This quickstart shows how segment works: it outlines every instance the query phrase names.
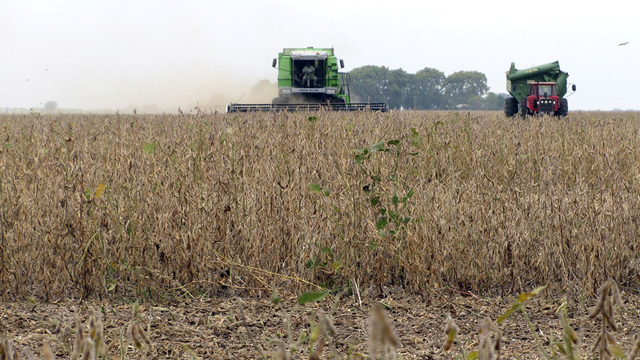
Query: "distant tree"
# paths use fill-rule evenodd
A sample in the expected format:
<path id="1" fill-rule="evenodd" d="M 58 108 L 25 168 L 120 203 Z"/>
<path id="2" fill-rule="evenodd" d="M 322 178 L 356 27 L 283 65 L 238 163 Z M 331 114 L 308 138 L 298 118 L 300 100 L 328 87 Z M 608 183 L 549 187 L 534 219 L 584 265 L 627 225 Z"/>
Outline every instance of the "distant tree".
<path id="1" fill-rule="evenodd" d="M 396 108 L 398 109 L 403 108 L 407 109 L 412 107 L 411 102 L 409 99 L 409 95 L 414 74 L 409 74 L 401 68 L 398 69 L 389 71 L 387 81 L 388 106 L 391 108 Z"/>
<path id="2" fill-rule="evenodd" d="M 449 107 L 454 108 L 467 105 L 476 96 L 482 97 L 489 90 L 486 75 L 480 72 L 474 71 L 459 71 L 450 75 L 445 79 L 444 86 L 444 93 Z"/>
<path id="3" fill-rule="evenodd" d="M 444 73 L 436 69 L 426 67 L 418 71 L 414 76 L 409 95 L 409 99 L 413 104 L 412 108 L 424 110 L 442 109 L 444 101 L 443 90 L 443 84 L 446 77 Z"/>
<path id="4" fill-rule="evenodd" d="M 53 101 L 47 101 L 44 105 L 44 110 L 48 111 L 52 111 L 56 110 L 58 106 L 57 102 Z"/>
<path id="5" fill-rule="evenodd" d="M 505 102 L 503 94 L 497 94 L 492 92 L 488 92 L 484 99 L 484 103 L 482 109 L 483 110 L 502 110 L 504 107 Z"/>
<path id="6" fill-rule="evenodd" d="M 464 107 L 466 109 L 493 109 L 497 101 L 494 94 L 485 100 L 485 95 L 489 89 L 486 77 L 483 73 L 472 71 L 461 71 L 454 73 L 447 77 L 444 73 L 436 69 L 426 67 L 415 74 L 408 73 L 402 69 L 391 70 L 387 67 L 369 65 L 351 70 L 351 88 L 352 102 L 386 102 L 390 108 L 430 110 Z"/>
<path id="7" fill-rule="evenodd" d="M 386 102 L 390 108 L 409 108 L 409 95 L 411 88 L 413 74 L 409 74 L 402 69 L 390 70 L 386 67 L 382 66 L 372 66 L 370 65 L 354 69 L 350 72 L 351 80 L 351 89 L 353 101 L 364 102 Z"/>
<path id="8" fill-rule="evenodd" d="M 360 102 L 388 102 L 388 75 L 389 69 L 383 66 L 377 66 L 369 65 L 354 69 L 350 72 L 351 80 L 351 89 L 353 100 Z"/>

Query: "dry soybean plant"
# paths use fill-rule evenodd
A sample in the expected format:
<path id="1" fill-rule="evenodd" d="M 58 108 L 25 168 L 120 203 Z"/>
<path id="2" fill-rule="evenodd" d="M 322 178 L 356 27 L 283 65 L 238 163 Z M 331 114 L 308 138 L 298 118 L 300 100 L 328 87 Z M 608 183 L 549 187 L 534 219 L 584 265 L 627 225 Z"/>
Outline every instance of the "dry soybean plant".
<path id="1" fill-rule="evenodd" d="M 560 316 L 562 327 L 562 339 L 555 340 L 551 331 L 546 350 L 543 341 L 539 338 L 537 328 L 531 321 L 524 307 L 524 303 L 536 296 L 547 287 L 543 286 L 526 293 L 520 294 L 509 309 L 494 322 L 487 317 L 481 322 L 478 332 L 480 339 L 478 349 L 466 354 L 464 348 L 460 345 L 461 359 L 468 360 L 499 360 L 502 336 L 498 326 L 516 311 L 520 312 L 525 319 L 534 338 L 540 354 L 547 360 L 555 360 L 563 357 L 569 360 L 580 360 L 582 339 L 576 331 L 569 325 L 567 313 L 567 304 L 565 300 L 556 311 Z M 616 332 L 618 328 L 615 323 L 614 304 L 621 308 L 625 308 L 617 284 L 609 278 L 602 287 L 596 304 L 589 313 L 589 319 L 601 318 L 600 330 L 590 351 L 597 354 L 600 360 L 618 359 L 635 360 L 640 350 L 640 336 L 636 336 L 636 341 L 626 354 L 620 347 L 613 336 L 612 332 Z M 449 316 L 445 328 L 446 339 L 444 350 L 449 351 L 457 341 L 459 328 Z M 491 342 L 491 333 L 495 331 L 495 341 Z"/>
<path id="2" fill-rule="evenodd" d="M 89 360 L 106 359 L 109 351 L 119 344 L 121 346 L 119 359 L 126 359 L 130 340 L 137 350 L 143 351 L 143 342 L 152 347 L 152 342 L 143 329 L 138 323 L 137 318 L 137 304 L 134 304 L 132 314 L 132 320 L 125 324 L 126 329 L 126 334 L 122 331 L 118 340 L 114 340 L 108 346 L 104 335 L 104 331 L 101 313 L 92 308 L 90 310 L 91 314 L 88 325 L 88 332 L 85 333 L 84 327 L 79 317 L 76 315 L 75 320 L 76 326 L 74 339 L 69 358 L 71 360 Z M 24 357 L 28 360 L 35 360 L 36 358 L 32 351 L 25 347 L 16 350 L 8 338 L 4 338 L 0 345 L 0 360 L 17 360 Z M 57 359 L 48 342 L 44 341 L 42 348 L 42 358 L 45 360 L 53 360 Z M 61 330 L 59 323 L 53 335 L 63 335 L 53 339 L 62 347 L 66 347 L 64 334 L 60 334 Z M 146 358 L 146 352 L 143 357 Z M 22 353 L 22 357 L 18 356 Z"/>
<path id="3" fill-rule="evenodd" d="M 285 286 L 295 294 L 314 284 L 336 289 L 354 284 L 363 289 L 375 286 L 400 286 L 417 293 L 447 286 L 488 295 L 518 293 L 542 283 L 569 296 L 593 295 L 609 276 L 628 288 L 640 283 L 639 250 L 635 214 L 640 213 L 640 161 L 640 124 L 637 113 L 574 113 L 562 120 L 540 117 L 524 122 L 485 112 L 406 112 L 383 113 L 279 113 L 241 114 L 0 116 L 0 279 L 5 300 L 32 296 L 46 301 L 67 298 L 162 299 L 224 292 L 231 289 L 251 295 L 268 295 L 271 288 Z"/>
<path id="4" fill-rule="evenodd" d="M 274 348 L 273 360 L 292 360 L 302 358 L 313 360 L 324 358 L 346 360 L 358 358 L 380 359 L 385 360 L 402 359 L 395 351 L 402 346 L 401 341 L 394 331 L 393 326 L 381 304 L 375 303 L 370 312 L 368 334 L 369 338 L 368 355 L 354 351 L 351 344 L 345 354 L 340 353 L 335 344 L 335 339 L 338 334 L 338 330 L 331 319 L 342 294 L 337 294 L 331 308 L 327 313 L 321 310 L 312 311 L 308 329 L 304 330 L 296 337 L 291 328 L 291 321 L 286 311 L 281 312 L 286 330 L 287 339 L 273 338 L 268 341 L 267 346 Z M 242 300 L 238 299 L 240 319 L 250 341 L 263 360 L 269 360 L 267 353 L 257 340 L 246 320 Z M 306 292 L 298 297 L 298 304 L 303 305 L 309 302 L 320 301 L 325 298 L 326 293 L 314 292 Z M 278 302 L 272 296 L 272 303 L 278 307 Z"/>

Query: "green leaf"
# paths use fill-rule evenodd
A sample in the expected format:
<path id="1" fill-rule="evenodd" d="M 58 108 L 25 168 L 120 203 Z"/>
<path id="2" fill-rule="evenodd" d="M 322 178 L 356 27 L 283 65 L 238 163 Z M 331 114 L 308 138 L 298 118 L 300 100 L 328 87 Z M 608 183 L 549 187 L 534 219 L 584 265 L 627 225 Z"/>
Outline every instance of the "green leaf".
<path id="1" fill-rule="evenodd" d="M 316 116 L 311 116 L 306 119 L 311 122 L 316 122 L 317 118 Z"/>
<path id="2" fill-rule="evenodd" d="M 520 302 L 515 302 L 507 311 L 496 320 L 497 324 L 500 324 L 505 320 L 514 312 L 520 308 L 521 304 Z"/>
<path id="3" fill-rule="evenodd" d="M 373 196 L 370 198 L 370 202 L 372 206 L 375 206 L 379 204 L 380 202 L 380 200 L 378 196 Z"/>
<path id="4" fill-rule="evenodd" d="M 325 197 L 329 197 L 330 193 L 329 190 L 325 189 L 323 189 L 323 194 Z"/>
<path id="5" fill-rule="evenodd" d="M 384 216 L 380 218 L 376 224 L 376 228 L 378 229 L 382 229 L 388 224 L 388 220 L 386 216 L 385 218 Z"/>
<path id="6" fill-rule="evenodd" d="M 399 203 L 400 201 L 399 197 L 397 195 L 393 195 L 392 200 L 392 204 L 395 205 Z"/>
<path id="7" fill-rule="evenodd" d="M 305 292 L 299 296 L 297 300 L 300 305 L 302 305 L 308 302 L 315 301 L 319 301 L 324 299 L 326 295 L 326 292 Z"/>
<path id="8" fill-rule="evenodd" d="M 318 194 L 322 193 L 322 189 L 319 185 L 315 183 L 312 183 L 308 185 L 309 189 L 314 193 L 318 193 Z"/>
<path id="9" fill-rule="evenodd" d="M 387 145 L 392 146 L 396 146 L 400 144 L 400 140 L 392 140 L 387 142 Z"/>
<path id="10" fill-rule="evenodd" d="M 311 259 L 309 260 L 305 263 L 305 267 L 308 269 L 309 269 L 313 266 L 313 262 Z"/>
<path id="11" fill-rule="evenodd" d="M 271 295 L 271 301 L 274 305 L 278 305 L 281 300 L 281 298 L 277 291 L 277 290 L 274 289 Z"/>
<path id="12" fill-rule="evenodd" d="M 10 148 L 13 147 L 13 144 L 8 142 L 4 144 L 5 149 L 6 148 Z"/>
<path id="13" fill-rule="evenodd" d="M 407 198 L 411 198 L 414 194 L 415 193 L 413 188 L 411 189 L 410 189 L 406 196 Z"/>
<path id="14" fill-rule="evenodd" d="M 154 154 L 157 143 L 155 142 L 153 143 L 145 143 L 144 148 L 144 152 L 150 155 Z"/>
<path id="15" fill-rule="evenodd" d="M 466 357 L 466 360 L 476 360 L 478 357 L 478 351 L 471 351 L 473 352 L 468 353 Z"/>
<path id="16" fill-rule="evenodd" d="M 523 303 L 539 294 L 543 290 L 549 285 L 545 285 L 536 288 L 532 291 L 520 294 L 517 299 L 515 299 L 514 303 L 511 308 L 510 308 L 502 315 L 495 321 L 499 324 L 511 315 L 514 311 L 518 310 Z"/>
<path id="17" fill-rule="evenodd" d="M 371 150 L 372 152 L 377 151 L 382 151 L 386 149 L 385 146 L 385 141 L 379 141 L 371 146 Z"/>
<path id="18" fill-rule="evenodd" d="M 415 128 L 411 128 L 411 142 L 414 147 L 420 148 L 422 144 L 421 140 L 421 136 L 420 136 Z"/>

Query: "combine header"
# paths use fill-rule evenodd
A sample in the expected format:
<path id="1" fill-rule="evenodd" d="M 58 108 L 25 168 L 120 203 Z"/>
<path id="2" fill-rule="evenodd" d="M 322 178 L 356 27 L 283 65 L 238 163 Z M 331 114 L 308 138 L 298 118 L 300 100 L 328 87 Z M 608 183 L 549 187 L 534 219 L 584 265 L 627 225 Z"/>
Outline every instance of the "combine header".
<path id="1" fill-rule="evenodd" d="M 342 111 L 360 111 L 364 110 L 379 111 L 387 111 L 387 103 L 352 103 L 350 97 L 350 77 L 348 73 L 339 71 L 338 65 L 344 69 L 344 60 L 338 60 L 332 48 L 317 48 L 310 47 L 301 49 L 295 48 L 285 48 L 279 55 L 278 59 L 273 59 L 272 65 L 274 69 L 278 64 L 278 97 L 274 98 L 271 104 L 242 104 L 232 103 L 227 106 L 227 112 L 282 111 L 315 111 L 319 110 Z"/>

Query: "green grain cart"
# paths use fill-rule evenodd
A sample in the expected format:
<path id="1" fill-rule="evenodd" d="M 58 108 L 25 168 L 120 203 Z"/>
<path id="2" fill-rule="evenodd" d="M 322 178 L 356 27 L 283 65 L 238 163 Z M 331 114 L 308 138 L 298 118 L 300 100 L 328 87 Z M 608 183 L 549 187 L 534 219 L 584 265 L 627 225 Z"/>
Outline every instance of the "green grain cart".
<path id="1" fill-rule="evenodd" d="M 568 113 L 568 102 L 565 96 L 567 92 L 567 79 L 569 74 L 560 70 L 559 63 L 557 61 L 550 63 L 530 68 L 521 70 L 517 70 L 514 63 L 511 64 L 510 70 L 506 72 L 507 86 L 507 90 L 513 97 L 505 99 L 505 113 L 507 117 L 515 116 L 518 112 L 523 116 L 538 114 L 543 114 L 559 116 L 566 116 Z M 572 91 L 576 91 L 576 86 L 572 84 Z"/>
<path id="2" fill-rule="evenodd" d="M 338 71 L 344 67 L 344 62 L 336 57 L 332 48 L 320 48 L 308 47 L 306 48 L 286 48 L 279 54 L 278 59 L 273 59 L 272 66 L 278 70 L 278 97 L 274 98 L 271 104 L 242 104 L 232 103 L 227 106 L 227 112 L 278 111 L 314 110 L 353 111 L 361 110 L 386 111 L 387 107 L 386 103 L 352 103 L 350 97 L 350 77 L 348 73 Z"/>

